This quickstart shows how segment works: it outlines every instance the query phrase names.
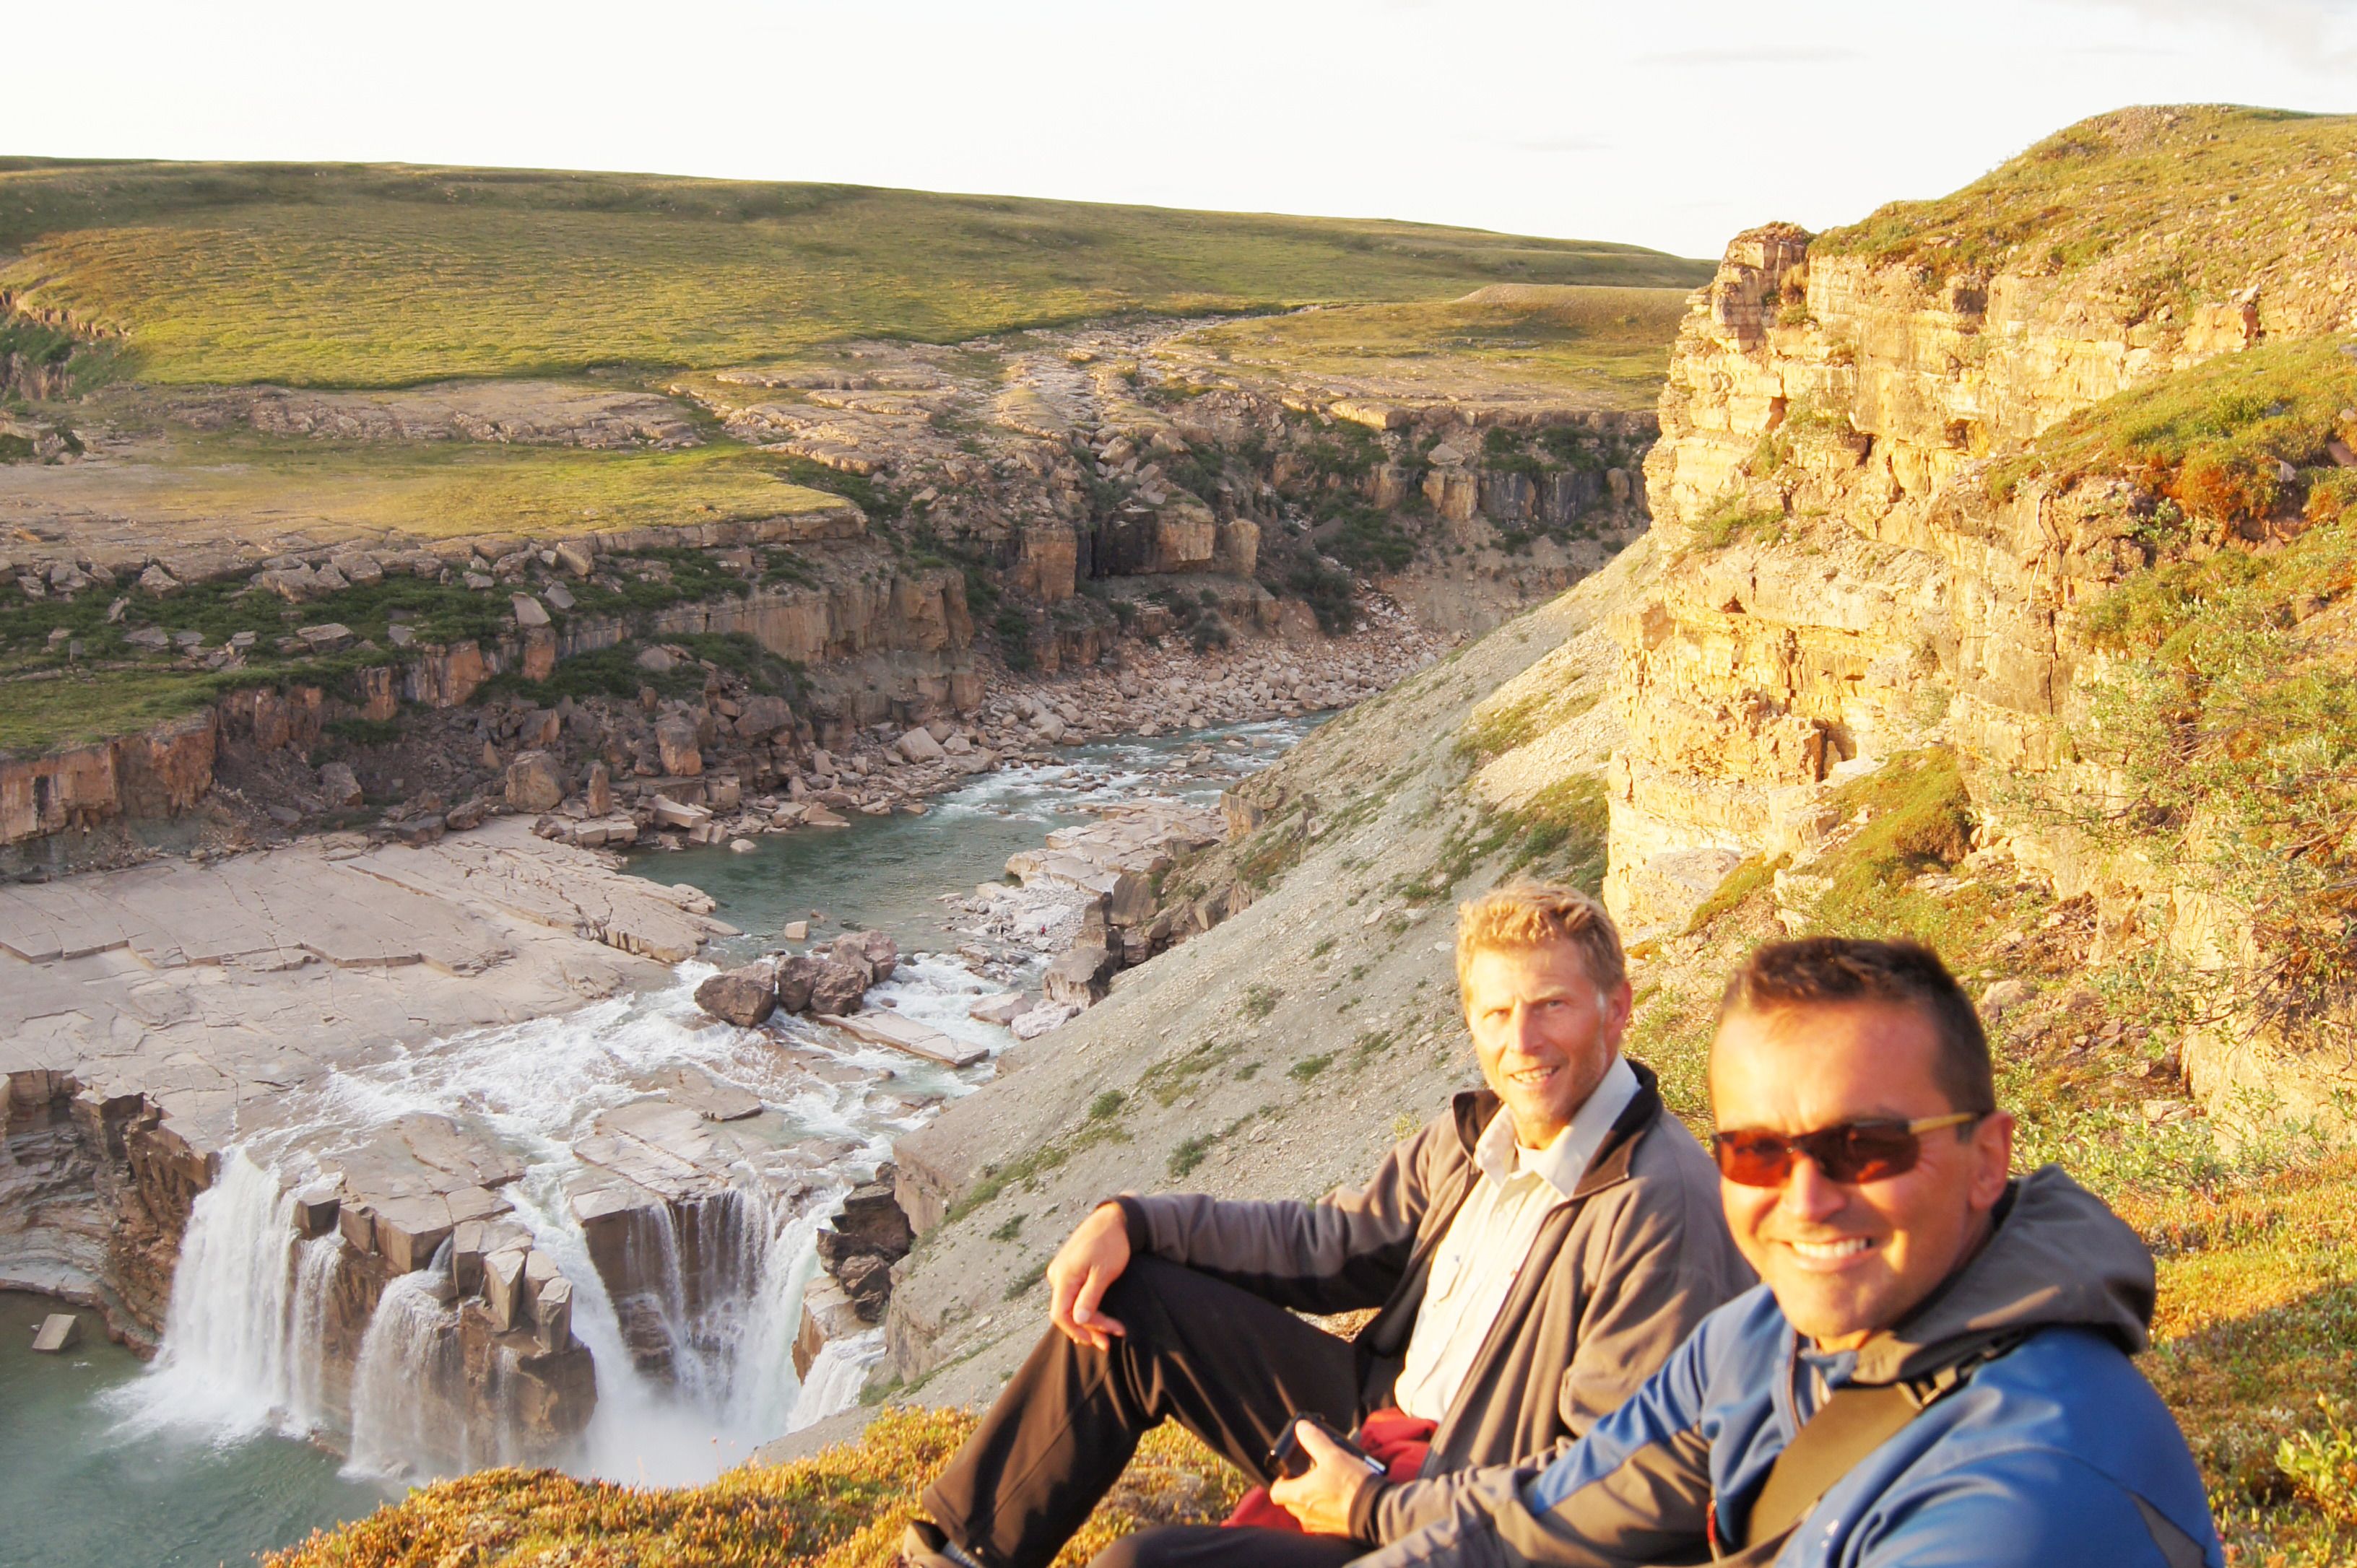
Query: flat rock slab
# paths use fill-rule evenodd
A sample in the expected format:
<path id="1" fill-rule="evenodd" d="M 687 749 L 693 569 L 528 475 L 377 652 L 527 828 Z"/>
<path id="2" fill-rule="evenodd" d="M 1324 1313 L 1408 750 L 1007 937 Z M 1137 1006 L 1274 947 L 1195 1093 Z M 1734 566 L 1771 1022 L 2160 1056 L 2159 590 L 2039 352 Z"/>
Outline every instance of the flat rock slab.
<path id="1" fill-rule="evenodd" d="M 721 1122 L 739 1121 L 759 1115 L 763 1108 L 760 1099 L 749 1091 L 714 1079 L 698 1069 L 683 1064 L 669 1068 L 648 1078 L 647 1085 L 675 1104 L 690 1109 L 707 1121 Z"/>
<path id="2" fill-rule="evenodd" d="M 568 1012 L 586 1002 L 665 983 L 671 964 L 726 930 L 701 894 L 623 875 L 597 854 L 534 838 L 527 820 L 510 817 L 414 850 L 337 834 L 201 865 L 171 860 L 44 884 L 0 886 L 0 1074 L 40 1069 L 70 1073 L 95 1094 L 145 1094 L 196 1152 L 211 1153 L 264 1124 L 286 1092 L 408 1044 Z M 498 1187 L 512 1176 L 429 1127 L 405 1127 L 401 1159 L 433 1168 L 440 1189 Z"/>
<path id="3" fill-rule="evenodd" d="M 81 1321 L 77 1314 L 65 1313 L 49 1315 L 44 1318 L 35 1335 L 32 1348 L 37 1352 L 48 1354 L 60 1353 L 78 1345 L 81 1337 Z"/>
<path id="4" fill-rule="evenodd" d="M 985 1047 L 968 1044 L 913 1020 L 888 1011 L 876 1010 L 840 1016 L 830 1020 L 844 1031 L 866 1043 L 883 1046 L 957 1068 L 968 1067 L 987 1058 Z"/>

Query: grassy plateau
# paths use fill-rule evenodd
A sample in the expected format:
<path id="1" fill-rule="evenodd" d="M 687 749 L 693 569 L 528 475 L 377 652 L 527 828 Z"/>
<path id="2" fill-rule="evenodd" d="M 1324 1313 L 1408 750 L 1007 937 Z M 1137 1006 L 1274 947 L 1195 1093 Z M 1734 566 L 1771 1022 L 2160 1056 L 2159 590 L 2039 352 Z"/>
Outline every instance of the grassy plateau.
<path id="1" fill-rule="evenodd" d="M 1694 286 L 1709 265 L 1629 245 L 1517 237 L 1400 222 L 1211 213 L 832 186 L 742 183 L 621 175 L 372 166 L 111 164 L 0 160 L 0 286 L 30 308 L 64 311 L 83 327 L 124 334 L 127 361 L 150 381 L 388 386 L 443 377 L 560 373 L 613 365 L 676 368 L 736 363 L 858 335 L 941 340 L 1114 314 L 1240 311 L 1315 302 L 1435 298 L 1499 282 Z"/>

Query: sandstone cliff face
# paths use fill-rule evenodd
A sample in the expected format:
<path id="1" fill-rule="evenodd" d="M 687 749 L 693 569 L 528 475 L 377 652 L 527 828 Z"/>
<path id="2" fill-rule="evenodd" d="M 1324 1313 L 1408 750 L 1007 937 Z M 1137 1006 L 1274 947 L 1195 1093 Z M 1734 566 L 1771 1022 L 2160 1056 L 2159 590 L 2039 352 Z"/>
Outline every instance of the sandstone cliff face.
<path id="1" fill-rule="evenodd" d="M 1738 237 L 1709 288 L 1698 294 L 1674 349 L 1646 478 L 1664 565 L 1656 589 L 1620 616 L 1620 700 L 1630 738 L 1612 766 L 1609 904 L 1632 931 L 1674 929 L 1744 856 L 1809 855 L 1838 825 L 1830 788 L 1899 751 L 1935 742 L 1956 747 L 1990 841 L 2068 897 L 2093 894 L 2100 911 L 2093 960 L 2154 940 L 2201 967 L 2240 961 L 2245 942 L 2219 899 L 2160 874 L 2130 846 L 2096 843 L 2027 803 L 2033 793 L 2101 799 L 2118 785 L 2073 749 L 2072 730 L 2087 722 L 2090 678 L 2107 670 L 2088 627 L 2092 606 L 2156 561 L 2151 486 L 2136 474 L 2092 472 L 2000 485 L 1993 477 L 2080 410 L 2266 342 L 2336 327 L 2347 319 L 2351 269 L 2245 247 L 2249 282 L 2221 300 L 2156 304 L 2152 288 L 2126 284 L 2152 261 L 2132 235 L 2087 265 L 2061 266 L 2042 244 L 2022 243 L 2012 263 L 1943 269 L 1937 240 L 1893 250 L 1774 224 Z M 2259 1084 L 2294 1112 L 2322 1106 L 2330 1091 L 2256 1054 L 2238 1026 L 2188 1041 L 2188 1072 L 2212 1103 Z M 2087 134 L 2118 138 L 2136 131 L 2107 120 Z"/>
<path id="2" fill-rule="evenodd" d="M 1975 758 L 2003 768 L 2051 767 L 2081 646 L 2072 619 L 2079 607 L 2147 561 L 2115 492 L 2091 485 L 2060 495 L 2034 484 L 1993 500 L 1982 462 L 2118 391 L 2256 342 L 2261 313 L 2254 301 L 2201 306 L 2182 325 L 2126 319 L 2111 301 L 2061 279 L 1998 274 L 1924 288 L 1914 267 L 1813 253 L 1803 231 L 1775 224 L 1738 237 L 1680 334 L 1662 405 L 1663 437 L 1648 459 L 1646 478 L 1668 564 L 1657 593 L 1623 618 L 1623 699 L 1631 741 L 1616 765 L 1610 901 L 1621 918 L 1641 929 L 1680 919 L 1743 854 L 1802 853 L 1825 832 L 1821 787 L 1839 770 L 1945 734 Z"/>

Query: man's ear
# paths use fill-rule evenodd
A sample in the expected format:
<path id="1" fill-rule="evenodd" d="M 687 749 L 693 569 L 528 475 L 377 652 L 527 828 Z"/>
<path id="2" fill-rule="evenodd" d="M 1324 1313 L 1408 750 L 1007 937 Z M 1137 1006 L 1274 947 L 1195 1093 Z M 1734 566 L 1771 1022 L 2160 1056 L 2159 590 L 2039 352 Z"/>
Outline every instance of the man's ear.
<path id="1" fill-rule="evenodd" d="M 1614 1049 L 1618 1049 L 1630 1024 L 1633 1006 L 1633 993 L 1631 984 L 1625 979 L 1601 998 L 1604 1013 L 1603 1024 L 1606 1038 Z"/>
<path id="2" fill-rule="evenodd" d="M 1998 1110 L 1982 1118 L 1971 1130 L 1975 1159 L 1970 1189 L 1970 1203 L 1976 1211 L 1986 1212 L 1994 1208 L 2002 1197 L 2009 1179 L 2016 1120 L 2011 1114 Z"/>

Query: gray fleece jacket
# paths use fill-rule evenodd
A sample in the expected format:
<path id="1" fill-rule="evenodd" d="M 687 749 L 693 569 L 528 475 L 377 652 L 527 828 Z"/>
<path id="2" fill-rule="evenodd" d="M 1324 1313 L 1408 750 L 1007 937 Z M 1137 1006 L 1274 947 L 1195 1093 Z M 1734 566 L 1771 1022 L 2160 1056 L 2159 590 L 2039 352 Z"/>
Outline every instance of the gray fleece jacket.
<path id="1" fill-rule="evenodd" d="M 1632 1061 L 1641 1089 L 1602 1143 L 1571 1197 L 1550 1210 L 1467 1379 L 1436 1433 L 1421 1479 L 1361 1489 L 1353 1509 L 1353 1534 L 1365 1541 L 1393 1540 L 1427 1519 L 1448 1515 L 1480 1469 L 1511 1465 L 1543 1467 L 1637 1389 L 1708 1314 L 1754 1283 L 1724 1225 L 1715 1166 L 1692 1134 L 1663 1107 L 1654 1074 Z M 1195 1194 L 1122 1197 L 1133 1247 L 1226 1281 L 1286 1307 L 1318 1315 L 1380 1308 L 1357 1336 L 1369 1410 L 1385 1402 L 1402 1363 L 1437 1246 L 1479 1175 L 1472 1151 L 1500 1103 L 1487 1090 L 1459 1093 L 1448 1111 L 1393 1148 L 1364 1188 L 1313 1203 L 1226 1201 Z"/>

